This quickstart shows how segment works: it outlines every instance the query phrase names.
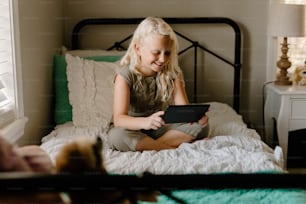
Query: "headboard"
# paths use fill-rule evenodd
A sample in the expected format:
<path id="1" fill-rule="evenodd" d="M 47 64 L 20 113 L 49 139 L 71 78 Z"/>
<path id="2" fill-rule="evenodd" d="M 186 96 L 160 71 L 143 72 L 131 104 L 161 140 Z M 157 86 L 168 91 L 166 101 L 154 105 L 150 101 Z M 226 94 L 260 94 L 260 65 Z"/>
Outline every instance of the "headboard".
<path id="1" fill-rule="evenodd" d="M 190 43 L 190 46 L 180 51 L 179 50 L 179 54 L 185 53 L 187 50 L 194 49 L 194 62 L 193 66 L 194 70 L 193 91 L 194 91 L 193 102 L 197 102 L 197 91 L 198 55 L 198 49 L 199 49 L 210 54 L 224 63 L 230 65 L 233 69 L 234 73 L 233 86 L 233 107 L 236 112 L 239 113 L 240 103 L 240 95 L 241 61 L 241 32 L 239 27 L 237 23 L 232 20 L 228 18 L 220 17 L 198 17 L 196 18 L 163 18 L 167 23 L 172 24 L 224 24 L 230 26 L 233 30 L 235 35 L 234 39 L 234 46 L 235 44 L 233 61 L 228 60 L 219 54 L 206 47 L 202 45 L 197 41 L 195 41 L 175 30 L 176 34 Z M 143 18 L 90 18 L 79 21 L 73 28 L 71 41 L 72 45 L 71 47 L 73 50 L 80 49 L 79 42 L 79 38 L 82 34 L 81 30 L 86 26 L 99 25 L 123 25 L 138 24 Z M 132 37 L 132 34 L 123 39 L 115 42 L 106 50 L 119 49 L 126 49 L 122 44 L 127 41 Z"/>

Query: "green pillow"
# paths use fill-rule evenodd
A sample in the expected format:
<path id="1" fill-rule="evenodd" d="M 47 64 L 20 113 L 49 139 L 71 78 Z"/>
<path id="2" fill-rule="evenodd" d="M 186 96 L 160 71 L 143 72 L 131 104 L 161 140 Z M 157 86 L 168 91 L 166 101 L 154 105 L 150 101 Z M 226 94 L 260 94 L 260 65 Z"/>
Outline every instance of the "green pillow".
<path id="1" fill-rule="evenodd" d="M 64 122 L 72 121 L 72 107 L 69 102 L 68 79 L 67 81 L 66 69 L 67 63 L 66 65 L 65 55 L 55 54 L 53 58 L 53 73 L 54 93 L 55 97 L 54 104 L 54 120 L 56 125 L 66 123 Z M 114 62 L 120 60 L 121 56 L 93 56 L 89 57 L 84 57 L 84 58 L 96 61 L 101 61 Z"/>

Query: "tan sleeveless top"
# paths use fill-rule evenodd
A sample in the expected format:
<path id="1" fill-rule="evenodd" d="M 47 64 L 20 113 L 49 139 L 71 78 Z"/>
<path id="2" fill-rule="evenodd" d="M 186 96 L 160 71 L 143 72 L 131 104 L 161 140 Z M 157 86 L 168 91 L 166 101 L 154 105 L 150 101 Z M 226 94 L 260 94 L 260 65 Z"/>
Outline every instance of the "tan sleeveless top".
<path id="1" fill-rule="evenodd" d="M 164 103 L 160 99 L 156 98 L 156 89 L 157 91 L 156 82 L 156 77 L 154 76 L 146 77 L 138 75 L 127 68 L 121 68 L 117 70 L 117 74 L 121 75 L 125 79 L 129 86 L 130 90 L 130 98 L 129 115 L 134 116 L 148 116 L 158 111 L 166 109 L 170 102 Z M 141 77 L 139 82 L 137 77 Z"/>

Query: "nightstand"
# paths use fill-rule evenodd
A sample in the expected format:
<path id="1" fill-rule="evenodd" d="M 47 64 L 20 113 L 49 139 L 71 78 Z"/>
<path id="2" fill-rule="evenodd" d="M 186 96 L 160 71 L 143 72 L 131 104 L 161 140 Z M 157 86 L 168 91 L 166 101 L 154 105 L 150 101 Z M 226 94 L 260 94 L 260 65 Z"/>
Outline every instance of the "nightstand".
<path id="1" fill-rule="evenodd" d="M 272 84 L 268 84 L 265 89 L 265 102 L 264 109 L 265 131 L 265 140 L 267 144 L 272 145 L 273 135 L 276 131 L 278 138 L 279 144 L 283 150 L 284 158 L 284 167 L 287 168 L 288 143 L 288 139 L 289 131 L 297 130 L 302 129 L 306 129 L 306 86 L 283 86 Z"/>

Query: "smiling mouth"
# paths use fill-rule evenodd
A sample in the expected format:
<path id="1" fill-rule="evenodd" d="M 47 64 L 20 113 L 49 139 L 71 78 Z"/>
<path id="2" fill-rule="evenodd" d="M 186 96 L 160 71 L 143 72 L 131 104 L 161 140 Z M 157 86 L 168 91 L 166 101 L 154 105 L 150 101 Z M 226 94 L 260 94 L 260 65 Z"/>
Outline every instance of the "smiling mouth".
<path id="1" fill-rule="evenodd" d="M 161 67 L 164 65 L 163 63 L 161 64 L 158 63 L 154 63 L 156 66 Z"/>

